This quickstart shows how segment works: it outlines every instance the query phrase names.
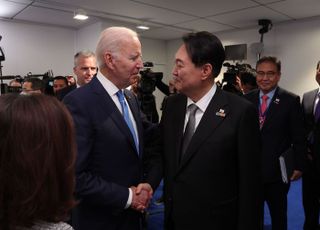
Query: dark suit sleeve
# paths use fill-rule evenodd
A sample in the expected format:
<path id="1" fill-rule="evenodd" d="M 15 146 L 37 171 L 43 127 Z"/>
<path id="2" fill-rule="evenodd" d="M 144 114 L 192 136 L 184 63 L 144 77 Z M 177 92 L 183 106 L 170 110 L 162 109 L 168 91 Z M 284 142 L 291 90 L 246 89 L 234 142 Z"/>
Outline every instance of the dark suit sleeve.
<path id="1" fill-rule="evenodd" d="M 129 191 L 128 188 L 106 180 L 94 173 L 94 170 L 88 170 L 88 166 L 90 161 L 90 154 L 93 148 L 94 143 L 94 139 L 97 134 L 95 133 L 90 114 L 91 107 L 83 100 L 76 97 L 78 96 L 73 94 L 65 97 L 64 102 L 71 113 L 75 124 L 77 145 L 78 153 L 77 151 L 76 172 L 76 190 L 77 198 L 81 201 L 83 198 L 87 204 L 98 206 L 106 206 L 115 209 L 124 209 L 129 195 Z"/>
<path id="2" fill-rule="evenodd" d="M 262 193 L 261 170 L 261 154 L 260 135 L 257 112 L 253 105 L 249 105 L 241 116 L 238 132 L 238 176 L 239 183 L 238 226 L 238 230 L 261 229 L 262 211 Z"/>

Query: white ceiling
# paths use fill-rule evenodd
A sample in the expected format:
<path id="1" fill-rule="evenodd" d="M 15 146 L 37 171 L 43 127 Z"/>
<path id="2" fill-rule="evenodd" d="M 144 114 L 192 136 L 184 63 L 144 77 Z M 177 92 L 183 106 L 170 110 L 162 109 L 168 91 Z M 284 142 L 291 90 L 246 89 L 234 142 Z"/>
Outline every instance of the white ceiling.
<path id="1" fill-rule="evenodd" d="M 144 24 L 152 28 L 147 31 L 138 31 L 143 37 L 167 40 L 180 38 L 185 32 L 205 30 L 212 32 L 217 32 L 253 28 L 259 29 L 258 22 L 259 19 L 269 19 L 275 24 L 297 20 L 303 20 L 316 17 L 320 17 L 320 0 L 67 0 L 0 0 L 0 20 L 24 21 L 49 25 L 55 25 L 77 29 L 99 21 L 107 21 L 118 25 L 122 25 L 134 28 L 139 24 Z M 89 18 L 86 22 L 74 20 L 73 15 L 76 9 L 83 9 L 88 13 Z"/>

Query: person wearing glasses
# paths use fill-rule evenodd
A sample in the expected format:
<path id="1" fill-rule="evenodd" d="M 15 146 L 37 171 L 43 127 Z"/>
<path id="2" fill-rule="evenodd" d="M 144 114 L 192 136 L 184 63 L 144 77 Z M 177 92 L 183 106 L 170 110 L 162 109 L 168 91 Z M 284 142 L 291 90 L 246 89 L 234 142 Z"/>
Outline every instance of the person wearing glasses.
<path id="1" fill-rule="evenodd" d="M 306 145 L 304 133 L 302 110 L 300 104 L 300 97 L 277 86 L 281 76 L 281 63 L 276 57 L 266 56 L 257 61 L 256 68 L 257 74 L 256 79 L 259 89 L 253 91 L 244 96 L 255 105 L 259 114 L 259 118 L 262 148 L 262 168 L 263 190 L 263 199 L 267 204 L 270 211 L 272 226 L 272 230 L 287 230 L 287 195 L 290 185 L 290 181 L 298 180 L 301 176 L 305 160 L 304 156 L 306 152 Z M 292 155 L 293 162 L 293 173 L 288 176 L 286 184 L 282 176 L 279 158 L 284 151 Z"/>

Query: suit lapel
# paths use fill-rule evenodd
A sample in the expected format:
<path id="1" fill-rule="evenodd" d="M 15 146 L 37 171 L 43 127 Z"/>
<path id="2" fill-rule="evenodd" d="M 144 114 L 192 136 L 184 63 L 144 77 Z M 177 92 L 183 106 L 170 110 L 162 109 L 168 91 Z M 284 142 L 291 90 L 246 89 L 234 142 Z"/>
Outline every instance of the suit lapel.
<path id="1" fill-rule="evenodd" d="M 307 100 L 308 106 L 311 110 L 310 111 L 313 116 L 314 112 L 314 108 L 315 102 L 317 97 L 318 89 L 315 89 L 315 91 L 314 89 L 310 95 L 310 98 Z"/>
<path id="2" fill-rule="evenodd" d="M 104 116 L 109 117 L 110 117 L 119 129 L 126 137 L 128 141 L 135 151 L 136 152 L 137 151 L 135 145 L 131 132 L 118 108 L 117 107 L 110 96 L 96 77 L 91 80 L 90 85 L 93 92 L 97 95 L 96 99 L 97 103 L 101 106 L 106 113 Z M 136 121 L 137 125 L 138 127 L 138 121 L 137 123 Z M 134 111 L 133 114 L 135 114 Z M 137 119 L 136 116 L 135 119 Z M 138 132 L 139 134 L 139 129 Z"/>
<path id="3" fill-rule="evenodd" d="M 211 100 L 193 136 L 181 162 L 180 167 L 178 171 L 180 171 L 195 154 L 197 154 L 197 151 L 201 146 L 205 140 L 215 132 L 218 126 L 222 123 L 225 118 L 229 113 L 229 108 L 227 104 L 227 100 L 222 91 L 218 87 L 214 96 Z"/>

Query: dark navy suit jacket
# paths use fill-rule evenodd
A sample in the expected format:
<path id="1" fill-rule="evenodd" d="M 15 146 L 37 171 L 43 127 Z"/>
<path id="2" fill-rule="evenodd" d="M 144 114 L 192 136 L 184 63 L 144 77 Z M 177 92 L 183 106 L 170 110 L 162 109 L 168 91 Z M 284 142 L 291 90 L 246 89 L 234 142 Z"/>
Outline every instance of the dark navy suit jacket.
<path id="1" fill-rule="evenodd" d="M 292 147 L 294 156 L 295 164 L 294 169 L 302 171 L 305 166 L 306 142 L 303 123 L 303 118 L 299 96 L 293 94 L 279 87 L 276 90 L 266 113 L 266 119 L 261 130 L 262 148 L 262 175 L 264 184 L 282 180 L 279 160 L 279 156 L 289 148 Z M 260 107 L 259 96 L 259 90 L 255 90 L 245 95 L 246 98 L 250 101 L 258 108 Z"/>
<path id="2" fill-rule="evenodd" d="M 67 106 L 73 117 L 76 129 L 77 147 L 78 151 L 76 165 L 76 193 L 79 203 L 72 213 L 72 219 L 73 227 L 78 230 L 86 230 L 90 229 L 97 230 L 106 230 L 119 229 L 123 230 L 140 229 L 140 214 L 130 209 L 125 209 L 129 194 L 128 188 L 141 182 L 143 175 L 143 161 L 144 131 L 148 126 L 147 122 L 143 124 L 137 100 L 133 94 L 129 91 L 125 90 L 125 95 L 137 125 L 137 129 L 139 137 L 139 143 L 140 150 L 138 155 L 131 133 L 120 112 L 111 98 L 98 79 L 94 77 L 91 82 L 77 89 L 70 93 L 64 98 L 64 102 Z"/>

